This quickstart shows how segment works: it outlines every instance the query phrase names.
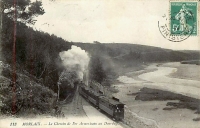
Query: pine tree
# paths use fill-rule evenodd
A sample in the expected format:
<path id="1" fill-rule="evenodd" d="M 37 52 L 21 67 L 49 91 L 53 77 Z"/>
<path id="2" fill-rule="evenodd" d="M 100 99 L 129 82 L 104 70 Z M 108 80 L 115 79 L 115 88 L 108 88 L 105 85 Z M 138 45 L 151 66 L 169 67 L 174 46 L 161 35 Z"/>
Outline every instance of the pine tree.
<path id="1" fill-rule="evenodd" d="M 101 84 L 107 77 L 105 72 L 103 68 L 103 65 L 99 56 L 97 55 L 95 55 L 91 57 L 89 65 L 89 76 L 90 80 L 95 81 Z"/>

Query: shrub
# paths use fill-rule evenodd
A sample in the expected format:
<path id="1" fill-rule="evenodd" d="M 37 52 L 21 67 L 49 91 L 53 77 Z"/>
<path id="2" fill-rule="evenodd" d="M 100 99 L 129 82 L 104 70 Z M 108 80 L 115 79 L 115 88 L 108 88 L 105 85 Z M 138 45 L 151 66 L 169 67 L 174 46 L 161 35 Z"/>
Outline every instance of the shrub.
<path id="1" fill-rule="evenodd" d="M 16 113 L 14 114 L 20 115 L 24 114 L 28 114 L 30 112 L 33 114 L 41 114 L 50 113 L 52 108 L 54 107 L 53 104 L 53 103 L 56 99 L 56 94 L 51 90 L 47 87 L 35 82 L 28 77 L 22 76 L 20 76 L 17 82 L 16 87 L 15 93 L 13 93 L 12 86 L 12 84 L 9 85 L 1 90 L 2 97 L 2 101 L 1 112 L 4 114 L 10 114 L 12 113 L 13 103 L 14 99 L 16 101 L 15 103 L 15 107 Z M 12 95 L 15 94 L 15 96 Z"/>

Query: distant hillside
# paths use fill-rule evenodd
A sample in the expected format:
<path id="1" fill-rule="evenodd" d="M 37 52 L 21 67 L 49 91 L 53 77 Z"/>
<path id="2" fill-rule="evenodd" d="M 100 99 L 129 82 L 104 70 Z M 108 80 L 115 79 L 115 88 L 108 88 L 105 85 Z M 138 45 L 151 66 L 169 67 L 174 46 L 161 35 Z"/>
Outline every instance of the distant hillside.
<path id="1" fill-rule="evenodd" d="M 173 50 L 160 48 L 158 47 L 148 46 L 135 44 L 115 43 L 92 43 L 94 44 L 88 43 L 74 43 L 74 45 L 76 45 L 87 51 L 92 55 L 92 54 L 96 54 L 101 55 L 104 59 L 104 64 L 110 63 L 115 69 L 116 70 L 124 70 L 124 68 L 131 68 L 135 70 L 140 70 L 142 64 L 143 65 L 150 63 L 159 62 L 178 62 L 186 60 L 200 60 L 200 51 L 189 51 L 185 50 L 181 51 L 182 50 L 177 51 Z"/>
<path id="2" fill-rule="evenodd" d="M 169 51 L 168 49 L 164 49 L 156 47 L 141 45 L 133 44 L 117 43 L 98 43 L 94 44 L 90 43 L 73 43 L 76 45 L 86 50 L 91 53 L 91 52 L 100 51 L 106 52 L 107 55 L 115 57 L 118 56 L 130 53 L 131 51 L 134 52 L 145 52 L 143 53 L 149 52 L 153 52 L 151 51 L 156 52 L 154 51 L 158 52 Z"/>
<path id="3" fill-rule="evenodd" d="M 196 51 L 182 50 L 176 51 L 168 49 L 159 48 L 157 47 L 149 46 L 134 44 L 114 43 L 111 44 L 107 43 L 102 44 L 102 43 L 95 44 L 87 43 L 73 43 L 76 45 L 87 51 L 91 54 L 98 53 L 98 54 L 105 55 L 114 59 L 123 60 L 133 61 L 152 62 L 157 62 L 162 61 L 166 62 L 171 61 L 180 61 L 187 60 L 200 59 L 200 51 Z"/>

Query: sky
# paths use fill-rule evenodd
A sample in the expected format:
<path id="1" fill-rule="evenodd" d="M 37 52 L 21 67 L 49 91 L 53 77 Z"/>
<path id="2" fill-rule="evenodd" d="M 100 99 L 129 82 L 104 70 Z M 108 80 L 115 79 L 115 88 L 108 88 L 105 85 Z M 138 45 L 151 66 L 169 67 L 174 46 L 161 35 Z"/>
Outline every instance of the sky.
<path id="1" fill-rule="evenodd" d="M 68 41 L 77 42 L 84 42 L 91 43 L 94 41 L 98 41 L 102 43 L 129 43 L 136 44 L 147 45 L 177 50 L 200 50 L 200 44 L 198 40 L 199 36 L 192 36 L 185 40 L 181 42 L 173 42 L 169 41 L 162 36 L 158 28 L 158 21 L 163 20 L 162 15 L 169 15 L 169 0 L 55 0 L 52 2 L 49 0 L 42 0 L 45 14 L 36 18 L 37 21 L 33 28 L 42 31 L 47 32 L 58 36 Z"/>

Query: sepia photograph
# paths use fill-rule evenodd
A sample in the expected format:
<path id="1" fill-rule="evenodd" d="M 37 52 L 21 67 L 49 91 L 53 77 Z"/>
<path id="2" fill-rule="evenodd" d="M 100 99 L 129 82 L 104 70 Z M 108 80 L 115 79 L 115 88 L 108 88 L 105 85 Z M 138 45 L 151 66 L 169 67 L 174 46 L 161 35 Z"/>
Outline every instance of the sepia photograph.
<path id="1" fill-rule="evenodd" d="M 200 128 L 200 32 L 199 26 L 200 24 L 200 0 L 0 0 L 0 117 L 0 128 Z"/>

